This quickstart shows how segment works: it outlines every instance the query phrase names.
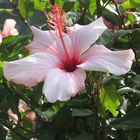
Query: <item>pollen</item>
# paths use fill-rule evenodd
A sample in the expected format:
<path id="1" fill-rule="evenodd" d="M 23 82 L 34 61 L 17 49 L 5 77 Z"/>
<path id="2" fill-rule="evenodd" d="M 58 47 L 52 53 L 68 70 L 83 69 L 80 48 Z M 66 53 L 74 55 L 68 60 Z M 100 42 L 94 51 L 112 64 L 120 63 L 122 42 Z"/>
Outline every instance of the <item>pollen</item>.
<path id="1" fill-rule="evenodd" d="M 62 7 L 56 4 L 54 5 L 52 5 L 52 9 L 51 10 L 47 15 L 49 28 L 50 28 L 54 30 L 58 30 L 59 32 L 59 29 L 62 33 L 64 31 L 66 27 L 65 20 L 65 13 L 62 8 Z"/>

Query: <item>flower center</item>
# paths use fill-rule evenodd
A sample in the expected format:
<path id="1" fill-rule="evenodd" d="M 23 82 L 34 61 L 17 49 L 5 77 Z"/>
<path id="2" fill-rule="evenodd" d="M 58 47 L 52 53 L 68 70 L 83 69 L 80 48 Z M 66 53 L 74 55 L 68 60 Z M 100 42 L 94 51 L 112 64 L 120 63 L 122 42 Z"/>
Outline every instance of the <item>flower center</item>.
<path id="1" fill-rule="evenodd" d="M 68 72 L 72 72 L 76 70 L 77 69 L 77 65 L 81 64 L 80 63 L 78 59 L 72 58 L 70 61 L 66 60 L 64 61 L 62 67 L 60 68 Z"/>
<path id="2" fill-rule="evenodd" d="M 48 13 L 47 18 L 48 16 L 49 27 L 54 30 L 55 30 L 58 35 L 60 38 L 62 45 L 64 53 L 63 59 L 60 68 L 68 72 L 72 72 L 76 70 L 77 69 L 77 65 L 80 64 L 79 61 L 78 57 L 76 57 L 70 54 L 66 45 L 66 42 L 63 35 L 66 30 L 66 22 L 64 16 L 65 18 L 65 14 L 61 7 L 58 5 L 56 4 L 52 6 L 52 10 Z"/>

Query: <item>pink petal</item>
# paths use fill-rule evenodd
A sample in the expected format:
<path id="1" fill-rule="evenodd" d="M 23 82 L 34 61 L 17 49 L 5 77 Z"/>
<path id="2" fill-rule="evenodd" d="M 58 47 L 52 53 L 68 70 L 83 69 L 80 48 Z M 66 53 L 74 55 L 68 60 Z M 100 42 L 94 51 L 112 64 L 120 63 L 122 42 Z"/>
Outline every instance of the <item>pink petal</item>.
<path id="1" fill-rule="evenodd" d="M 84 62 L 77 67 L 82 68 L 86 70 L 93 70 L 98 71 L 109 72 L 116 75 L 124 74 L 128 72 L 131 68 L 132 63 L 134 58 L 134 54 L 132 50 L 131 49 L 127 50 L 119 51 L 112 51 L 108 49 L 101 45 L 98 45 L 94 46 L 90 49 L 83 55 L 81 59 L 83 59 Z"/>
<path id="2" fill-rule="evenodd" d="M 33 26 L 32 25 L 31 29 L 33 33 L 33 41 L 25 47 L 31 52 L 29 53 L 43 52 L 47 52 L 55 54 L 57 52 L 59 51 L 57 50 L 64 51 L 62 50 L 63 48 L 60 38 L 56 32 L 57 31 L 51 31 L 53 30 L 47 31 L 43 31 Z M 66 43 L 67 47 L 70 47 L 71 46 L 71 42 L 69 37 L 65 34 L 63 34 L 65 45 Z"/>
<path id="3" fill-rule="evenodd" d="M 0 43 L 2 43 L 2 34 L 0 32 Z"/>
<path id="4" fill-rule="evenodd" d="M 76 24 L 72 27 L 69 27 L 68 30 L 68 34 L 72 41 L 73 51 L 77 51 L 81 52 L 81 54 L 87 50 L 99 37 L 107 28 L 104 24 L 103 19 L 101 18 L 98 19 L 89 24 L 84 26 L 85 25 L 80 25 Z"/>
<path id="5" fill-rule="evenodd" d="M 66 72 L 60 69 L 53 69 L 49 71 L 46 77 L 45 84 L 44 82 L 43 92 L 45 95 L 48 101 L 52 103 L 58 100 L 63 101 L 69 100 L 72 96 L 76 95 L 79 91 L 85 87 L 84 81 L 85 81 L 86 76 L 85 71 L 78 69 L 72 73 Z"/>
<path id="6" fill-rule="evenodd" d="M 18 32 L 16 28 L 15 29 L 16 21 L 12 19 L 7 19 L 4 23 L 4 25 L 2 33 L 3 38 L 7 37 L 11 35 L 14 35 L 12 36 L 17 35 L 18 35 Z"/>
<path id="7" fill-rule="evenodd" d="M 11 80 L 16 83 L 19 84 L 25 84 L 23 85 L 27 86 L 31 87 L 35 85 L 39 82 L 43 81 L 49 69 L 55 68 L 58 67 L 59 62 L 58 61 L 56 57 L 52 55 L 45 53 L 37 53 L 27 57 L 20 60 L 8 62 L 5 62 L 4 67 L 4 76 L 5 76 L 7 80 Z"/>

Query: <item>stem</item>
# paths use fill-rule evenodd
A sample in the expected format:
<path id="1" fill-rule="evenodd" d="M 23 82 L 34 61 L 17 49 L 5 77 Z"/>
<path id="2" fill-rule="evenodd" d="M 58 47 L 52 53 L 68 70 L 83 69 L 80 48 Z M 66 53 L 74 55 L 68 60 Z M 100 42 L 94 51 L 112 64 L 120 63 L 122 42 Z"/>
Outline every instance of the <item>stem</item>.
<path id="1" fill-rule="evenodd" d="M 123 20 L 123 18 L 120 13 L 117 5 L 114 0 L 111 0 L 114 5 L 115 5 L 116 11 L 117 12 L 121 22 L 125 30 L 127 30 L 127 29 Z"/>
<path id="2" fill-rule="evenodd" d="M 94 140 L 106 140 L 106 123 L 105 119 L 100 117 L 98 114 L 98 110 L 99 110 L 98 108 L 100 104 L 99 103 L 99 93 L 100 89 L 102 86 L 103 77 L 101 77 L 100 81 L 98 77 L 99 76 L 95 76 L 95 72 L 93 76 L 93 72 L 91 73 L 87 73 L 90 75 L 88 75 L 88 79 L 86 88 L 88 93 L 88 96 L 90 100 L 93 107 L 92 109 L 93 115 L 93 125 L 95 129 L 93 130 L 94 136 Z M 98 130 L 99 126 L 102 126 L 101 136 Z M 93 83 L 96 83 L 97 87 L 95 88 L 93 87 Z M 96 78 L 90 78 L 89 76 L 94 77 Z M 98 82 L 95 80 L 99 80 L 99 81 Z M 100 125 L 101 124 L 103 125 Z"/>
<path id="3" fill-rule="evenodd" d="M 136 51 L 132 46 L 134 45 L 132 43 L 133 37 L 130 33 L 128 36 L 129 44 L 129 49 L 130 47 L 133 51 L 135 55 L 136 64 L 139 69 L 140 69 L 140 65 L 139 62 Z M 116 11 L 117 12 L 120 19 L 125 30 L 127 30 L 127 28 L 123 20 L 123 18 L 120 13 L 117 5 L 114 0 L 111 0 L 114 5 L 115 5 Z"/>
<path id="4" fill-rule="evenodd" d="M 97 92 L 99 92 L 95 89 L 97 88 L 93 89 L 93 84 L 96 80 L 92 78 L 91 79 L 87 78 L 89 79 L 87 82 L 87 88 L 86 86 L 87 90 L 89 96 L 88 96 L 90 100 L 92 105 L 93 119 L 93 127 L 94 125 L 93 133 L 93 137 L 94 139 L 92 140 L 99 140 L 98 133 L 99 120 L 98 113 L 98 96 Z M 92 76 L 90 75 L 94 73 L 93 72 L 88 74 L 91 74 L 88 76 Z"/>
<path id="5" fill-rule="evenodd" d="M 97 12 L 97 17 L 99 18 L 101 16 L 102 8 L 100 1 L 101 0 L 96 0 Z"/>
<path id="6" fill-rule="evenodd" d="M 86 8 L 82 8 L 81 6 L 80 10 L 81 14 L 80 18 L 77 23 L 81 24 L 82 23 L 83 25 L 85 16 L 87 9 Z"/>
<path id="7" fill-rule="evenodd" d="M 96 98 L 98 98 L 96 94 L 95 97 L 93 100 L 95 100 L 94 105 L 95 119 L 95 139 L 98 140 L 99 140 L 98 135 L 98 127 L 99 123 L 98 112 L 98 99 Z"/>
<path id="8" fill-rule="evenodd" d="M 112 1 L 110 0 L 102 6 L 102 10 L 106 8 L 106 6 Z"/>

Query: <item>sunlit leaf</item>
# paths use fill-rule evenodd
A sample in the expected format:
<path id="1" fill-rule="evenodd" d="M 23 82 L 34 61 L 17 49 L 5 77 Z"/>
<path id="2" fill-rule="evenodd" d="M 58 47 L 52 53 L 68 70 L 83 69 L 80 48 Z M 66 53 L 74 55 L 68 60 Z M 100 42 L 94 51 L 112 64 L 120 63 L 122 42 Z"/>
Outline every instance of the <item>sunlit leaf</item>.
<path id="1" fill-rule="evenodd" d="M 90 3 L 89 10 L 91 14 L 95 14 L 94 13 L 96 9 L 96 2 L 97 1 L 94 0 L 90 1 Z"/>
<path id="2" fill-rule="evenodd" d="M 23 17 L 27 19 L 31 17 L 33 15 L 34 9 L 34 1 L 32 0 L 19 0 L 18 3 L 18 8 L 20 13 Z"/>
<path id="3" fill-rule="evenodd" d="M 47 1 L 34 0 L 34 7 L 35 9 L 40 11 L 44 11 L 46 7 Z"/>
<path id="4" fill-rule="evenodd" d="M 112 84 L 108 84 L 110 85 L 105 85 L 102 89 L 101 87 L 100 94 L 100 98 L 101 104 L 103 104 L 106 108 L 107 109 L 114 115 L 112 116 L 117 116 L 118 113 L 117 108 L 119 107 L 120 103 L 118 96 L 116 94 L 116 87 Z"/>
<path id="5" fill-rule="evenodd" d="M 127 0 L 127 1 L 122 4 L 122 5 L 125 9 L 134 8 L 139 8 L 140 6 L 140 1 L 138 0 Z"/>

